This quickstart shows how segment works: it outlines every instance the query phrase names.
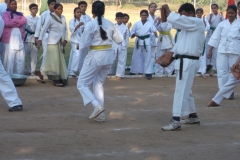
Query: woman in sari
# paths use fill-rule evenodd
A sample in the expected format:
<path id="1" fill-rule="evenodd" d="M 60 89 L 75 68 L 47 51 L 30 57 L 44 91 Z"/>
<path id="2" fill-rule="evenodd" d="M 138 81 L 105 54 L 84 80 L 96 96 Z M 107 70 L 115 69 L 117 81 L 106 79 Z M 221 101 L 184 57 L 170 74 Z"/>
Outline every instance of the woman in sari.
<path id="1" fill-rule="evenodd" d="M 25 62 L 25 56 L 23 40 L 24 29 L 24 25 L 25 25 L 27 21 L 26 19 L 21 12 L 17 12 L 16 10 L 17 8 L 17 4 L 16 0 L 10 0 L 9 5 L 6 11 L 3 15 L 4 27 L 2 36 L 3 50 L 3 55 L 2 59 L 6 72 L 11 73 L 23 74 L 24 70 Z"/>
<path id="2" fill-rule="evenodd" d="M 46 20 L 42 30 L 39 37 L 38 44 L 38 48 L 42 43 L 43 37 L 47 31 L 48 32 L 49 32 L 48 36 L 48 40 L 47 45 L 48 43 L 46 56 L 43 57 L 44 59 L 41 70 L 41 74 L 38 75 L 40 79 L 38 79 L 39 82 L 44 83 L 43 76 L 48 76 L 48 79 L 52 80 L 54 86 L 63 87 L 68 84 L 67 83 L 68 75 L 65 61 L 63 53 L 64 52 L 64 48 L 67 42 L 68 34 L 67 28 L 66 21 L 65 17 L 62 14 L 63 10 L 63 6 L 59 3 L 56 3 L 54 7 L 55 11 L 48 16 Z"/>

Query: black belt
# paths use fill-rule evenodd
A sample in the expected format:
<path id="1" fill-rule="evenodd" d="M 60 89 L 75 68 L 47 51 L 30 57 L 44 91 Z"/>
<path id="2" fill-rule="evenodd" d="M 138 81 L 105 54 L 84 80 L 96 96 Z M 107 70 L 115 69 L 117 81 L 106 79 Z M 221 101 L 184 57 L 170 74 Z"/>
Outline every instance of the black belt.
<path id="1" fill-rule="evenodd" d="M 183 64 L 183 58 L 186 58 L 194 60 L 199 60 L 199 57 L 186 55 L 181 55 L 177 54 L 176 56 L 175 54 L 175 59 L 179 59 L 180 57 L 180 75 L 179 80 L 183 79 L 182 78 Z"/>

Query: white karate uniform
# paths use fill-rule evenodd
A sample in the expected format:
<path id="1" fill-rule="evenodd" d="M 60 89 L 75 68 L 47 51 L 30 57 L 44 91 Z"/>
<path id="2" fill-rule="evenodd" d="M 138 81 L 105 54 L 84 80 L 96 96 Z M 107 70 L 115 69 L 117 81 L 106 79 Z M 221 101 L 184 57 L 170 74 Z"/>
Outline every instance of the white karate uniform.
<path id="1" fill-rule="evenodd" d="M 81 58 L 81 54 L 79 50 L 78 48 L 77 50 L 77 45 L 79 45 L 79 40 L 80 42 L 81 35 L 83 31 L 83 27 L 81 26 L 75 31 L 74 31 L 76 26 L 81 22 L 74 18 L 70 20 L 69 25 L 70 32 L 72 33 L 70 40 L 71 44 L 71 49 L 69 61 L 68 68 L 68 74 L 71 75 L 75 75 L 75 73 L 80 72 L 81 69 L 83 64 L 83 58 Z"/>
<path id="2" fill-rule="evenodd" d="M 145 39 L 145 40 L 142 40 L 137 37 L 135 41 L 135 46 L 133 52 L 130 72 L 133 73 L 137 74 L 140 73 L 148 74 L 152 74 L 153 69 L 152 60 L 151 62 L 152 52 L 151 41 L 150 37 Z M 131 31 L 131 36 L 136 33 L 139 36 L 141 36 L 152 35 L 150 34 L 157 31 L 155 26 L 150 21 L 146 21 L 144 25 L 142 22 L 143 21 L 139 21 L 135 23 Z M 144 47 L 144 41 L 145 41 L 146 46 L 146 50 Z M 138 45 L 137 47 L 137 43 L 138 41 Z"/>
<path id="3" fill-rule="evenodd" d="M 104 92 L 103 85 L 114 58 L 114 52 L 112 48 L 107 49 L 97 50 L 90 49 L 85 59 L 84 60 L 84 64 L 77 82 L 77 87 L 81 94 L 83 99 L 84 105 L 86 105 L 94 100 L 97 100 L 101 106 L 104 106 Z M 103 17 L 102 18 L 102 27 L 104 31 L 106 31 L 108 39 L 102 40 L 100 33 L 100 28 L 98 24 L 98 18 L 96 17 L 95 19 L 87 23 L 83 32 L 82 37 L 86 37 L 81 39 L 79 45 L 81 51 L 88 47 L 93 46 L 112 45 L 113 41 L 119 44 L 123 41 L 123 37 L 117 29 L 113 23 Z M 90 91 L 90 86 L 93 82 L 93 93 Z"/>
<path id="4" fill-rule="evenodd" d="M 215 48 L 214 48 L 212 53 L 212 57 L 211 58 L 207 58 L 206 63 L 208 64 L 206 65 L 211 65 L 213 66 L 213 70 L 217 70 L 216 64 L 217 56 L 217 50 L 219 49 Z M 225 20 L 223 16 L 222 19 L 220 14 L 215 15 L 214 13 L 213 16 L 211 20 L 210 27 L 212 28 L 216 28 L 221 21 Z M 205 45 L 206 53 L 207 55 L 210 47 L 210 45 L 209 47 L 208 42 L 214 32 L 214 30 L 213 29 L 209 29 L 206 36 L 206 40 Z M 209 21 L 210 17 L 210 13 L 206 18 L 207 21 Z"/>
<path id="5" fill-rule="evenodd" d="M 38 37 L 39 38 L 42 28 L 45 23 L 47 17 L 50 16 L 50 11 L 49 9 L 45 11 L 41 14 L 41 15 L 38 21 L 35 32 L 34 37 Z M 43 67 L 44 63 L 44 57 L 46 54 L 47 50 L 48 34 L 49 31 L 47 31 L 47 32 L 44 36 L 42 40 L 42 47 L 43 51 L 42 58 L 42 63 L 40 69 Z"/>
<path id="6" fill-rule="evenodd" d="M 0 88 L 0 92 L 5 100 L 9 107 L 13 107 L 15 106 L 22 105 L 22 103 L 18 96 L 16 89 L 9 75 L 5 70 L 1 60 L 0 61 L 0 82 L 1 86 Z M 1 15 L 0 17 L 0 38 L 1 36 L 3 31 L 4 25 L 4 20 L 3 22 Z"/>
<path id="7" fill-rule="evenodd" d="M 202 53 L 204 45 L 204 32 L 205 28 L 204 24 L 201 19 L 194 17 L 187 17 L 183 15 L 181 17 L 178 13 L 171 12 L 167 19 L 169 23 L 171 23 L 173 28 L 182 29 L 178 36 L 176 44 L 174 45 L 173 52 L 181 55 L 185 55 L 199 57 Z M 179 75 L 180 67 L 180 59 L 176 59 L 174 66 L 176 73 L 176 86 L 174 95 L 173 110 L 173 116 L 180 117 L 196 112 L 196 110 L 192 93 L 192 87 L 195 75 L 198 69 L 199 65 L 199 61 L 185 58 L 183 60 L 183 67 L 182 78 L 183 79 L 179 80 L 180 73 Z"/>
<path id="8" fill-rule="evenodd" d="M 174 41 L 171 34 L 169 35 L 164 35 L 160 33 L 163 32 L 170 32 L 171 28 L 172 30 L 172 25 L 170 23 L 166 22 L 161 22 L 157 24 L 156 27 L 159 32 L 159 36 L 157 44 L 158 44 L 157 49 L 155 61 L 161 56 L 167 52 L 172 50 L 172 49 L 174 45 Z M 162 74 L 170 75 L 172 74 L 174 67 L 174 63 L 172 63 L 167 67 L 163 67 L 156 63 L 155 64 L 155 74 L 158 75 L 164 75 Z"/>
<path id="9" fill-rule="evenodd" d="M 30 15 L 26 17 L 27 21 L 27 24 L 25 26 L 25 34 L 24 39 L 25 41 L 24 46 L 25 52 L 25 56 L 28 57 L 28 60 L 26 72 L 34 74 L 35 72 L 37 61 L 37 53 L 38 53 L 37 49 L 34 35 L 38 21 L 39 17 L 38 16 L 32 17 L 34 16 Z M 32 34 L 28 33 L 26 30 L 27 30 L 34 33 Z"/>
<path id="10" fill-rule="evenodd" d="M 116 60 L 117 60 L 116 72 L 116 76 L 119 77 L 124 77 L 125 73 L 125 69 L 127 57 L 127 50 L 129 35 L 129 31 L 126 25 L 122 23 L 121 25 L 115 24 L 116 27 L 123 36 L 124 39 L 122 43 L 120 44 L 116 44 L 118 43 L 113 42 L 113 47 L 115 54 L 114 54 L 115 56 L 114 61 L 109 72 L 109 74 L 113 74 L 114 70 L 114 68 Z"/>
<path id="11" fill-rule="evenodd" d="M 150 39 L 151 43 L 150 41 L 151 47 L 151 59 L 152 69 L 152 73 L 156 72 L 155 71 L 155 64 L 156 54 L 157 42 L 157 38 L 154 33 L 151 33 L 150 35 Z M 155 15 L 154 14 L 154 18 L 149 14 L 148 18 L 147 19 L 148 21 L 152 23 L 154 27 L 156 27 L 156 23 L 153 22 L 159 17 Z"/>
<path id="12" fill-rule="evenodd" d="M 203 53 L 199 59 L 200 64 L 198 72 L 202 73 L 200 74 L 205 74 L 206 72 L 206 64 L 207 66 L 206 62 L 208 51 L 206 49 L 206 45 L 205 43 L 205 48 L 203 52 Z M 210 26 L 209 22 L 205 19 L 206 26 L 205 27 L 205 31 L 209 31 L 210 27 Z M 203 18 L 202 19 L 203 21 Z"/>
<path id="13" fill-rule="evenodd" d="M 89 49 L 90 48 L 85 48 L 85 49 L 81 51 L 79 55 L 81 56 L 79 56 L 79 60 L 78 63 L 79 61 L 78 67 L 79 73 L 83 65 L 84 60 Z M 81 26 L 83 31 L 84 31 L 84 29 L 87 23 L 92 20 L 90 16 L 86 14 L 85 15 L 81 15 L 80 20 L 80 22 L 83 22 L 84 24 L 85 25 Z"/>
<path id="14" fill-rule="evenodd" d="M 218 48 L 217 53 L 218 53 L 217 62 L 218 83 L 219 88 L 220 90 L 232 75 L 230 72 L 230 68 L 237 60 L 240 54 L 240 50 L 239 46 L 240 42 L 240 23 L 236 18 L 232 23 L 231 25 L 228 19 L 220 23 L 219 24 L 215 30 L 208 43 L 209 45 L 215 47 L 213 48 Z"/>

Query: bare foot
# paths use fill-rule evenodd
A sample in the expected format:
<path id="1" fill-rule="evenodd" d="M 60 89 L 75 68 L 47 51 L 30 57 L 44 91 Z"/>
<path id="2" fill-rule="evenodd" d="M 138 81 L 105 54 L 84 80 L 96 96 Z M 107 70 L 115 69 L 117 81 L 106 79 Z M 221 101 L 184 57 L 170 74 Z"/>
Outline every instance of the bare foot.
<path id="1" fill-rule="evenodd" d="M 207 105 L 209 107 L 216 107 L 220 106 L 220 105 L 211 100 Z"/>
<path id="2" fill-rule="evenodd" d="M 215 71 L 213 69 L 209 74 L 209 76 L 213 77 L 215 73 Z"/>
<path id="3" fill-rule="evenodd" d="M 205 79 L 207 78 L 205 74 L 200 74 L 200 78 L 201 77 Z"/>
<path id="4" fill-rule="evenodd" d="M 123 78 L 116 76 L 117 81 L 118 80 L 121 80 Z"/>

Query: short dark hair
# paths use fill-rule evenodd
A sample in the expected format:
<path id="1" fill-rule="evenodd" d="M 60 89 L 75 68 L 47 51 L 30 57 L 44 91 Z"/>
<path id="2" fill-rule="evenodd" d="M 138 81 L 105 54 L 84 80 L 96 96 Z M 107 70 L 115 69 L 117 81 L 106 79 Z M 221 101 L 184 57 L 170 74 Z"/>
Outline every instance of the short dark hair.
<path id="1" fill-rule="evenodd" d="M 202 11 L 200 12 L 204 13 L 202 8 L 197 8 L 196 10 L 196 14 L 198 11 Z"/>
<path id="2" fill-rule="evenodd" d="M 81 4 L 88 5 L 86 1 L 80 1 L 78 4 L 78 6 L 83 5 Z"/>
<path id="3" fill-rule="evenodd" d="M 38 5 L 34 3 L 33 3 L 29 5 L 29 9 L 34 8 L 32 7 L 37 7 L 38 9 Z"/>
<path id="4" fill-rule="evenodd" d="M 121 12 L 117 12 L 115 16 L 117 17 L 115 18 L 120 17 L 124 17 L 124 14 Z"/>
<path id="5" fill-rule="evenodd" d="M 125 13 L 124 12 L 123 17 L 127 17 L 126 16 L 129 18 L 131 17 L 127 14 Z"/>
<path id="6" fill-rule="evenodd" d="M 237 12 L 237 6 L 234 4 L 229 6 L 228 7 L 226 11 L 229 11 L 227 10 L 232 9 L 236 14 Z"/>
<path id="7" fill-rule="evenodd" d="M 148 7 L 149 9 L 152 4 L 153 4 L 157 6 L 157 4 L 155 3 L 150 3 Z"/>
<path id="8" fill-rule="evenodd" d="M 185 3 L 181 5 L 178 11 L 180 14 L 183 10 L 184 11 L 188 13 L 193 12 L 195 15 L 195 10 L 194 6 L 190 3 Z"/>
<path id="9" fill-rule="evenodd" d="M 142 10 L 140 11 L 140 15 L 141 17 L 142 13 L 146 13 L 148 17 L 149 14 L 147 10 Z"/>
<path id="10" fill-rule="evenodd" d="M 212 4 L 211 5 L 211 9 L 212 7 L 212 6 L 216 6 L 218 10 L 219 7 L 218 4 L 214 3 Z"/>
<path id="11" fill-rule="evenodd" d="M 47 1 L 48 7 L 51 3 L 55 2 L 56 4 L 56 0 L 49 0 Z"/>
<path id="12" fill-rule="evenodd" d="M 54 9 L 57 9 L 60 5 L 63 9 L 63 5 L 59 3 L 57 3 L 54 5 Z"/>

